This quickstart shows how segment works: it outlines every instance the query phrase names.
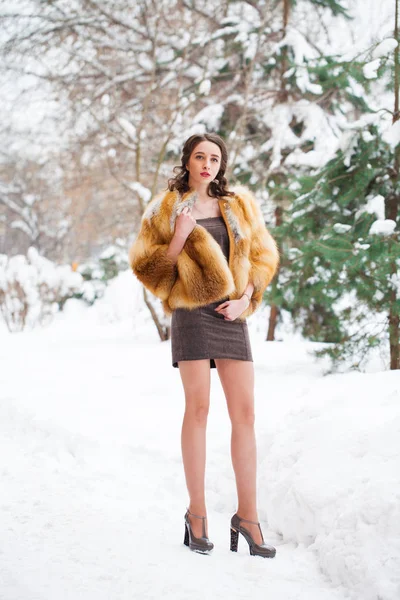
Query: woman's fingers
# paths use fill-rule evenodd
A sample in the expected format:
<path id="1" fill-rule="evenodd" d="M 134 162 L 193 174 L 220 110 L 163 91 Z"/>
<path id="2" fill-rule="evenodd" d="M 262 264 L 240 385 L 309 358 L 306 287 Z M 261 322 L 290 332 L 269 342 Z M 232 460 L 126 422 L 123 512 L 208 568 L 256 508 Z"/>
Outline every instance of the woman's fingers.
<path id="1" fill-rule="evenodd" d="M 215 308 L 216 311 L 220 311 L 228 307 L 230 302 L 231 301 L 227 301 L 223 303 L 219 305 L 217 305 L 219 306 Z"/>
<path id="2" fill-rule="evenodd" d="M 237 300 L 229 300 L 219 305 L 215 310 L 220 314 L 223 315 L 225 320 L 234 321 L 243 311 L 238 310 L 237 305 Z"/>
<path id="3" fill-rule="evenodd" d="M 189 217 L 190 221 L 197 223 L 192 215 L 191 210 L 188 206 L 185 207 L 177 213 L 180 217 L 181 216 Z"/>

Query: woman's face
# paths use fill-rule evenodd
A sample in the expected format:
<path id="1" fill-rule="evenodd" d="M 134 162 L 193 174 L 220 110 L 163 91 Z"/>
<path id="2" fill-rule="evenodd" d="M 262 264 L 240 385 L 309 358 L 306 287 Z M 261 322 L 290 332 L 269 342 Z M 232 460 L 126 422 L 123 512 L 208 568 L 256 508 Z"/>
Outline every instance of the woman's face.
<path id="1" fill-rule="evenodd" d="M 189 187 L 193 184 L 200 184 L 204 185 L 204 182 L 210 183 L 218 174 L 221 164 L 221 151 L 218 145 L 207 140 L 199 143 L 192 152 L 187 165 L 186 166 L 189 173 Z"/>

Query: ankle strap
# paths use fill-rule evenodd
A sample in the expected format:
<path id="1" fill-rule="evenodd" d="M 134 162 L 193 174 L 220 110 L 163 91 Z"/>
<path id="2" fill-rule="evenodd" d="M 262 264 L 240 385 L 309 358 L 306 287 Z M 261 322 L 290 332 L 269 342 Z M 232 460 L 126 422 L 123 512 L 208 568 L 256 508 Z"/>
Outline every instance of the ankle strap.
<path id="1" fill-rule="evenodd" d="M 192 513 L 191 513 L 189 509 L 187 507 L 187 511 L 189 515 L 200 519 L 206 519 L 206 517 L 204 516 L 199 516 Z"/>
<path id="2" fill-rule="evenodd" d="M 238 514 L 237 516 L 239 517 L 240 521 L 246 522 L 251 524 L 260 525 L 260 523 L 258 522 L 256 522 L 244 519 L 245 518 L 241 518 Z"/>

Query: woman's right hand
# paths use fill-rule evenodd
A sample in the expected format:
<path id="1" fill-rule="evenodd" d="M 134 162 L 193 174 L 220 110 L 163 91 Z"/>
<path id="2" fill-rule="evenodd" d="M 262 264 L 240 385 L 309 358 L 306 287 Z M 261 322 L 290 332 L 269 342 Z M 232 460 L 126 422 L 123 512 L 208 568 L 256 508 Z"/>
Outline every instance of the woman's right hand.
<path id="1" fill-rule="evenodd" d="M 174 235 L 186 241 L 187 238 L 196 226 L 196 220 L 192 215 L 191 211 L 189 207 L 185 207 L 177 217 L 175 225 L 175 233 Z"/>
<path id="2" fill-rule="evenodd" d="M 185 207 L 177 217 L 175 224 L 175 231 L 167 251 L 167 256 L 173 263 L 177 262 L 178 257 L 184 246 L 187 238 L 196 226 L 196 221 L 192 215 L 189 207 Z"/>

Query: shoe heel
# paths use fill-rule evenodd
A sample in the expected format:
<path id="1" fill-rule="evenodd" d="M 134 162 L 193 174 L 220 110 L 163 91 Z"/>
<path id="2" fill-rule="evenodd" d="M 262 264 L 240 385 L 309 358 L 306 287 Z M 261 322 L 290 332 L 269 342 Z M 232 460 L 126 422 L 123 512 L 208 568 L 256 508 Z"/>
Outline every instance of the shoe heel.
<path id="1" fill-rule="evenodd" d="M 188 529 L 186 523 L 185 524 L 184 542 L 185 547 L 186 546 L 189 546 L 189 534 Z"/>
<path id="2" fill-rule="evenodd" d="M 230 550 L 233 552 L 237 552 L 238 546 L 238 542 L 239 532 L 231 528 L 230 531 Z"/>
<path id="3" fill-rule="evenodd" d="M 184 544 L 189 547 L 190 550 L 200 553 L 204 554 L 208 554 L 212 551 L 214 547 L 213 543 L 209 541 L 208 537 L 206 535 L 206 528 L 205 524 L 206 518 L 205 516 L 200 516 L 192 514 L 188 508 L 184 517 L 185 523 L 185 527 Z M 193 535 L 193 531 L 189 519 L 189 515 L 198 519 L 202 519 L 202 537 L 197 537 Z"/>

